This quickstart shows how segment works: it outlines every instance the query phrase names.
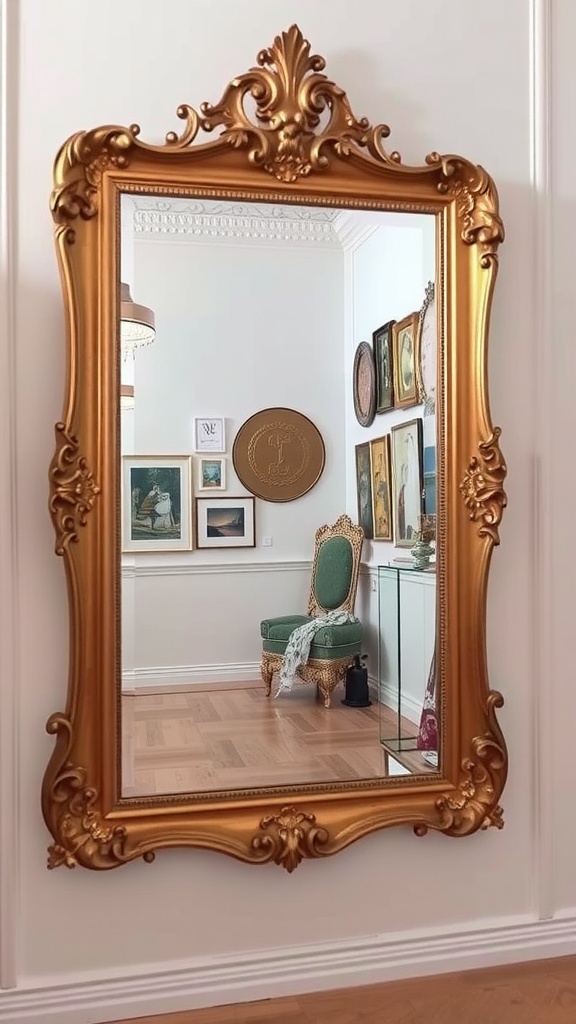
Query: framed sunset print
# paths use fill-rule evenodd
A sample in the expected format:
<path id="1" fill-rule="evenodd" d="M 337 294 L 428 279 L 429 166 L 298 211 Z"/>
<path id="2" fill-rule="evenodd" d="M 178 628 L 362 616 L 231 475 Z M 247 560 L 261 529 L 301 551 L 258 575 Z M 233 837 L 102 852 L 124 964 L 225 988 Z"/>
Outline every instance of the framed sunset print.
<path id="1" fill-rule="evenodd" d="M 255 520 L 254 511 L 255 501 L 254 497 L 208 498 L 196 498 L 197 548 L 234 548 L 255 546 Z"/>

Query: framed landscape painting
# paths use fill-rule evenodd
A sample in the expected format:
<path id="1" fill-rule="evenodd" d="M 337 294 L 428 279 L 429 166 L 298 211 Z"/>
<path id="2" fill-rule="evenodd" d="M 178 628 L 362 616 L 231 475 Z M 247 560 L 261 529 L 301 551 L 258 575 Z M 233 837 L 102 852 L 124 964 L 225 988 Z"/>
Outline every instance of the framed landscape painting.
<path id="1" fill-rule="evenodd" d="M 191 497 L 191 458 L 187 456 L 125 456 L 123 460 L 122 493 L 122 550 L 148 552 L 188 550 L 192 548 Z"/>
<path id="2" fill-rule="evenodd" d="M 197 548 L 234 548 L 255 546 L 255 518 L 254 511 L 255 501 L 253 497 L 230 498 L 196 498 Z"/>

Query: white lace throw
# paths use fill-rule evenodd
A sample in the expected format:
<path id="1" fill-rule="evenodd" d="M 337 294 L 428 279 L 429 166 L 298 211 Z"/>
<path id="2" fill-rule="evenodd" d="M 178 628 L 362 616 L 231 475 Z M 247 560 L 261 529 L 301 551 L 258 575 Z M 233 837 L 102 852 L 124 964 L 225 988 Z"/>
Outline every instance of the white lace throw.
<path id="1" fill-rule="evenodd" d="M 322 627 L 334 625 L 341 625 L 358 621 L 355 616 L 347 612 L 334 611 L 314 618 L 309 622 L 294 629 L 289 638 L 284 655 L 282 666 L 279 673 L 279 685 L 274 696 L 278 697 L 282 691 L 291 691 L 298 668 L 308 660 L 310 649 L 315 635 Z"/>

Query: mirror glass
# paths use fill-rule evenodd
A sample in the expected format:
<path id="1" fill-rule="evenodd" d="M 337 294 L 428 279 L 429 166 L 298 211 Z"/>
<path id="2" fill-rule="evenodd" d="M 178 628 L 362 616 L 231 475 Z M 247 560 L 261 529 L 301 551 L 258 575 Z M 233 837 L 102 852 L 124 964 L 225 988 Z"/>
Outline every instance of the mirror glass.
<path id="1" fill-rule="evenodd" d="M 131 797 L 343 782 L 437 772 L 440 746 L 435 669 L 436 623 L 436 436 L 438 343 L 436 286 L 436 223 L 433 215 L 122 193 L 121 200 L 121 393 L 118 397 L 122 455 L 121 690 L 122 796 Z M 327 709 L 313 685 L 296 682 L 291 691 L 267 696 L 260 672 L 262 619 L 307 612 L 316 530 L 346 513 L 366 530 L 354 613 L 362 623 L 364 663 L 335 692 Z M 235 469 L 234 442 L 242 425 L 258 411 L 279 408 L 293 410 L 311 420 L 323 440 L 324 456 L 316 482 L 295 500 L 265 501 L 243 485 Z M 359 364 L 355 357 L 362 341 L 371 347 L 374 377 Z M 277 474 L 283 474 L 282 436 L 269 450 Z M 372 399 L 375 408 L 359 423 L 356 406 Z M 343 703 L 358 683 L 361 696 Z"/>

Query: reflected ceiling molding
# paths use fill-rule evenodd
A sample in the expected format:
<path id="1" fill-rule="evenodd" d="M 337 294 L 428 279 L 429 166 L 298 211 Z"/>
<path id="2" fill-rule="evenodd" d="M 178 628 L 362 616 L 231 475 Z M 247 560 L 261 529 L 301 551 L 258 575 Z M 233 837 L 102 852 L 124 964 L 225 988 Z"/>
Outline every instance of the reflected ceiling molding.
<path id="1" fill-rule="evenodd" d="M 259 203 L 234 203 L 201 199 L 159 198 L 151 196 L 137 196 L 133 198 L 134 208 L 134 234 L 170 237 L 181 236 L 187 239 L 219 239 L 261 242 L 268 241 L 341 248 L 333 226 L 341 211 L 326 208 Z"/>

